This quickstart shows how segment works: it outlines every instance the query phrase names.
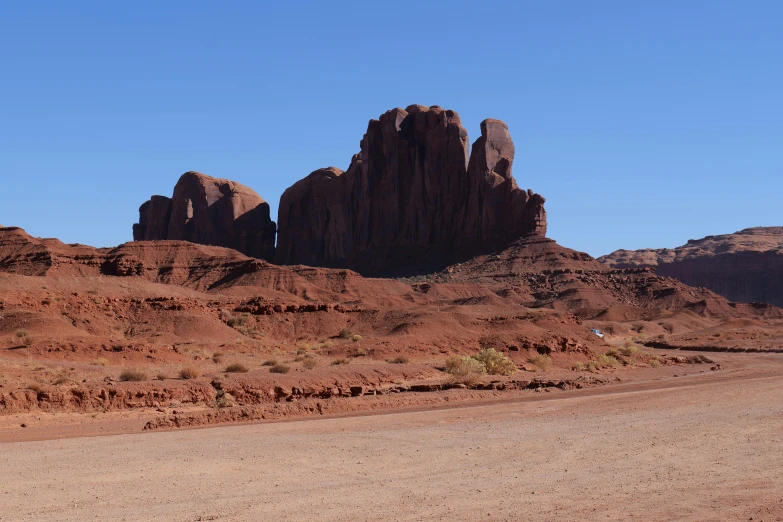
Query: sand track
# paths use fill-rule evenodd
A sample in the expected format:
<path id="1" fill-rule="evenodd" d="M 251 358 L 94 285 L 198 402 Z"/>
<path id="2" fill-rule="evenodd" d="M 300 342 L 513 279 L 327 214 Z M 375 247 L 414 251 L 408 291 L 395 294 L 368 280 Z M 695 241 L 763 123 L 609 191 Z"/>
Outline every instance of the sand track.
<path id="1" fill-rule="evenodd" d="M 749 520 L 783 520 L 783 355 L 726 354 L 719 357 L 729 370 L 562 393 L 536 394 L 536 398 L 438 410 L 236 426 L 184 431 L 6 444 L 0 446 L 0 520 L 379 520 Z"/>

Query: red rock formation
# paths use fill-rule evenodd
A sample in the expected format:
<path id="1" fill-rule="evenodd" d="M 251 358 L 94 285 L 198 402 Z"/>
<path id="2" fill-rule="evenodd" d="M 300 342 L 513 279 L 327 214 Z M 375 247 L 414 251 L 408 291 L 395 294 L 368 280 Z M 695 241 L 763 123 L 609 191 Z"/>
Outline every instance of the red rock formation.
<path id="1" fill-rule="evenodd" d="M 277 263 L 349 267 L 365 274 L 390 275 L 441 268 L 451 262 L 503 247 L 516 238 L 530 234 L 545 236 L 546 222 L 543 197 L 519 189 L 511 174 L 514 147 L 505 124 L 497 120 L 487 120 L 481 124 L 482 135 L 473 146 L 473 156 L 468 157 L 468 137 L 457 113 L 434 106 L 429 108 L 413 105 L 404 110 L 394 109 L 371 121 L 361 143 L 361 152 L 354 156 L 347 172 L 334 168 L 317 170 L 285 191 L 280 202 L 278 244 L 275 258 Z"/>
<path id="2" fill-rule="evenodd" d="M 678 279 L 688 285 L 707 288 L 733 301 L 744 302 L 764 302 L 783 307 L 783 227 L 757 227 L 743 230 L 733 234 L 706 237 L 699 240 L 689 240 L 687 244 L 673 249 L 646 249 L 635 251 L 619 250 L 599 259 L 602 263 L 615 268 L 640 267 L 654 267 L 658 274 Z"/>
<path id="3" fill-rule="evenodd" d="M 274 247 L 276 226 L 270 217 L 269 205 L 251 189 L 233 181 L 215 178 L 195 172 L 186 172 L 179 180 L 175 187 L 173 197 L 154 196 L 140 207 L 140 220 L 133 228 L 134 241 L 151 240 L 183 240 L 195 243 L 232 248 L 252 257 L 270 260 L 274 258 Z"/>

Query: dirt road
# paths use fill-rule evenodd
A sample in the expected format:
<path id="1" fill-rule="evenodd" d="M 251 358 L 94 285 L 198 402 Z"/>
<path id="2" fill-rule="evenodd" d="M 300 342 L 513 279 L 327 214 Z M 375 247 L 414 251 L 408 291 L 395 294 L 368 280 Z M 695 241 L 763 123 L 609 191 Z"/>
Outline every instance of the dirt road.
<path id="1" fill-rule="evenodd" d="M 0 445 L 0 521 L 41 520 L 479 520 L 783 520 L 783 355 L 725 355 L 725 364 L 736 369 L 576 392 L 537 394 L 529 400 L 443 410 L 227 427 L 197 430 L 7 444 Z"/>

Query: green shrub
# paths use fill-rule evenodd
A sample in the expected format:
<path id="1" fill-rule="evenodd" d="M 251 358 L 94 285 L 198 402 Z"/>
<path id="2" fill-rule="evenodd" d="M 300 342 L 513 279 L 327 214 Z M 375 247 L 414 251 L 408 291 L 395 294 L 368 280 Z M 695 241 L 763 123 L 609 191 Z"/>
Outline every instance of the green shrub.
<path id="1" fill-rule="evenodd" d="M 529 362 L 541 370 L 545 370 L 552 365 L 552 360 L 550 356 L 544 354 L 540 354 L 536 356 L 529 359 Z"/>
<path id="2" fill-rule="evenodd" d="M 472 358 L 483 364 L 488 374 L 497 375 L 511 375 L 516 371 L 517 367 L 506 355 L 492 348 L 485 348 L 480 350 L 477 354 L 472 356 Z"/>
<path id="3" fill-rule="evenodd" d="M 602 367 L 614 367 L 618 365 L 619 361 L 614 357 L 610 355 L 606 354 L 599 356 L 597 360 L 598 364 Z"/>
<path id="4" fill-rule="evenodd" d="M 639 351 L 637 347 L 632 343 L 629 345 L 624 346 L 620 351 L 622 355 L 630 357 L 630 356 L 635 355 Z"/>
<path id="5" fill-rule="evenodd" d="M 450 374 L 455 382 L 466 384 L 473 384 L 479 380 L 487 371 L 485 365 L 481 362 L 472 357 L 466 356 L 452 356 L 446 360 L 445 371 Z"/>

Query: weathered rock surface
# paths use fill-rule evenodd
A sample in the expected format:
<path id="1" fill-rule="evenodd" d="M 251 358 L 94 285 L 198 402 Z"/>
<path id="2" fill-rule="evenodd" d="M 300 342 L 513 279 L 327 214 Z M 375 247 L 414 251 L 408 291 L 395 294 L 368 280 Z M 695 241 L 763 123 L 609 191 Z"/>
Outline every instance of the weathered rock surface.
<path id="1" fill-rule="evenodd" d="M 456 112 L 439 108 L 414 105 L 404 110 L 397 108 L 370 122 L 361 143 L 361 152 L 354 156 L 347 172 L 333 167 L 317 170 L 285 191 L 280 202 L 278 243 L 275 260 L 279 264 L 305 264 L 319 266 L 348 267 L 367 275 L 397 275 L 441 268 L 452 262 L 504 247 L 511 241 L 525 235 L 546 235 L 546 217 L 543 197 L 518 188 L 512 174 L 514 147 L 506 125 L 498 120 L 485 120 L 481 126 L 482 136 L 474 143 L 472 155 L 468 156 L 468 136 Z"/>
<path id="2" fill-rule="evenodd" d="M 743 230 L 733 234 L 710 236 L 697 240 L 689 240 L 687 244 L 673 249 L 646 249 L 634 251 L 620 250 L 599 258 L 600 262 L 614 268 L 653 267 L 658 274 L 675 278 L 691 286 L 707 288 L 733 301 L 746 302 L 764 302 L 783 307 L 783 227 L 758 227 Z"/>
<path id="3" fill-rule="evenodd" d="M 141 206 L 139 223 L 133 226 L 134 241 L 155 240 L 183 240 L 195 243 L 233 248 L 249 256 L 269 260 L 274 259 L 274 250 L 276 226 L 270 217 L 269 205 L 251 189 L 233 181 L 211 177 L 197 172 L 187 172 L 181 176 L 174 189 L 173 197 L 155 196 Z"/>

